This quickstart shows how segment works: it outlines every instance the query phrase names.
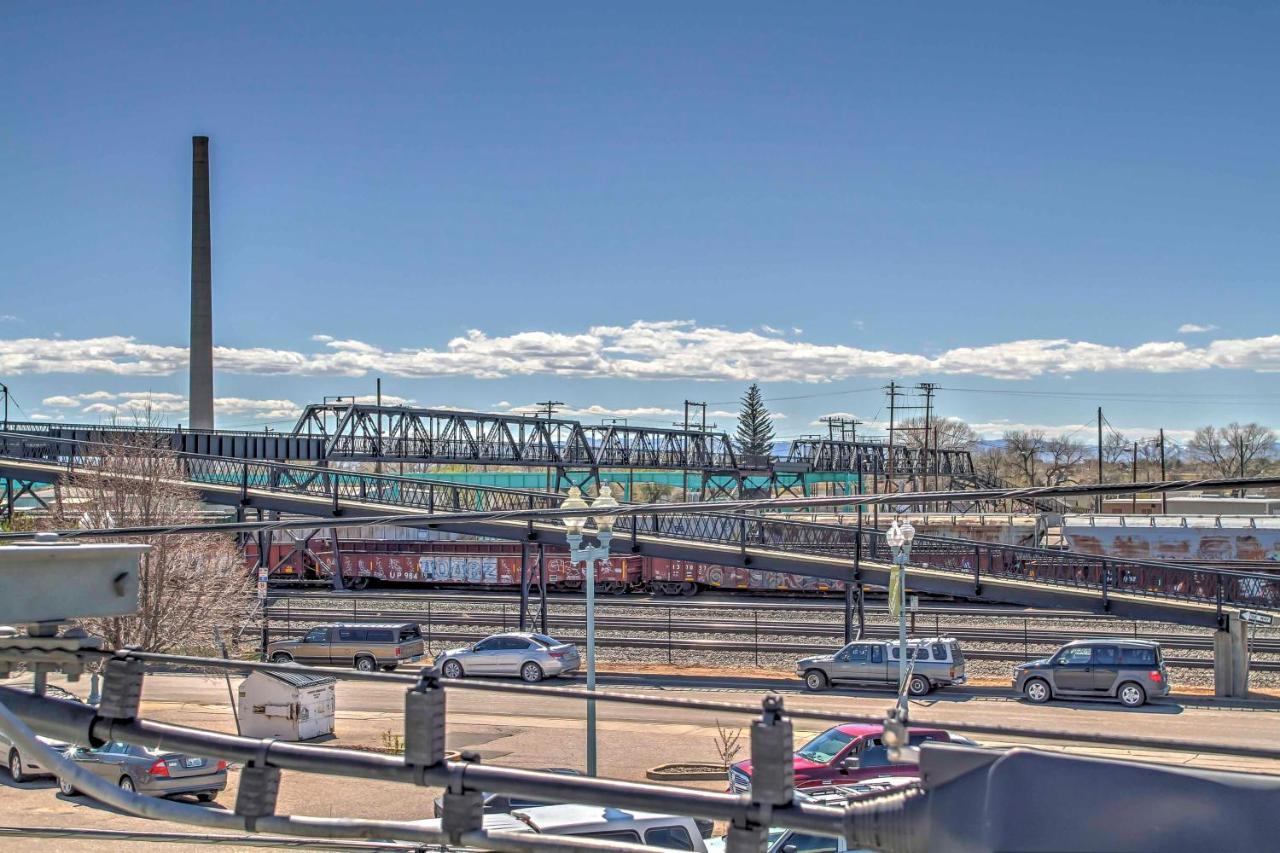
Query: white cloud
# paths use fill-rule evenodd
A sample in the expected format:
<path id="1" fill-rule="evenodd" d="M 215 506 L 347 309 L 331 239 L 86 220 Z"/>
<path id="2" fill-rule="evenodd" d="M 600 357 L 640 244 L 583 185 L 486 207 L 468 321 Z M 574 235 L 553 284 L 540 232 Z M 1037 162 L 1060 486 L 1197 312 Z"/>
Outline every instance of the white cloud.
<path id="1" fill-rule="evenodd" d="M 762 331 L 768 334 L 777 335 L 785 334 L 782 330 L 763 323 L 760 327 Z"/>
<path id="2" fill-rule="evenodd" d="M 260 348 L 215 348 L 216 369 L 233 374 L 360 377 L 373 373 L 413 378 L 444 377 L 496 378 L 533 375 L 640 380 L 690 380 L 826 382 L 861 376 L 971 375 L 1010 380 L 1119 371 L 1169 373 L 1224 369 L 1280 373 L 1280 336 L 1216 340 L 1197 348 L 1180 341 L 1152 341 L 1128 347 L 1065 339 L 1029 339 L 951 349 L 936 355 L 867 349 L 841 344 L 818 344 L 773 334 L 700 326 L 691 321 L 636 321 L 627 326 L 598 326 L 574 333 L 531 331 L 493 337 L 477 329 L 448 341 L 444 347 L 387 349 L 370 343 L 317 336 L 323 347 L 313 352 Z M 103 373 L 130 376 L 168 376 L 186 368 L 186 348 L 144 343 L 128 337 L 111 336 L 87 339 L 32 338 L 0 339 L 0 374 Z"/>
<path id="3" fill-rule="evenodd" d="M 20 318 L 18 316 L 9 314 L 0 314 L 0 322 L 18 322 Z"/>
<path id="4" fill-rule="evenodd" d="M 61 395 L 54 395 L 56 396 L 47 397 L 42 400 L 42 405 L 54 407 L 68 408 L 77 406 L 81 403 L 75 398 Z"/>
<path id="5" fill-rule="evenodd" d="M 1188 334 L 1203 333 L 1216 330 L 1219 326 L 1209 324 L 1183 323 L 1177 330 L 1179 334 Z"/>
<path id="6" fill-rule="evenodd" d="M 981 438 L 1000 438 L 1006 431 L 1039 431 L 1050 437 L 1071 437 L 1090 445 L 1096 444 L 1096 422 L 1057 424 L 1017 422 L 1005 420 L 998 420 L 990 422 L 969 423 Z M 1158 435 L 1160 426 L 1109 426 L 1109 431 L 1113 430 L 1128 439 L 1141 441 Z M 1166 440 L 1170 442 L 1184 442 L 1194 435 L 1195 429 L 1171 429 L 1165 428 Z"/>
<path id="7" fill-rule="evenodd" d="M 380 396 L 383 406 L 407 406 L 412 405 L 416 402 L 412 399 L 384 393 Z M 360 395 L 355 397 L 355 401 L 359 404 L 366 405 L 375 405 L 378 401 L 378 397 L 375 393 L 368 395 Z"/>

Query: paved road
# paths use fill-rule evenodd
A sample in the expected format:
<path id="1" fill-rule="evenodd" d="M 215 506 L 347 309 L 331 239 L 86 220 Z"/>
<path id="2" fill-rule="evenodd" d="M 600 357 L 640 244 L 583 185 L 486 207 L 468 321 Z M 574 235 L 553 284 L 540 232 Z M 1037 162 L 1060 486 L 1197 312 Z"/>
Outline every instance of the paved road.
<path id="1" fill-rule="evenodd" d="M 1192 707 L 1169 703 L 1132 711 L 1111 704 L 1077 703 L 1034 707 L 1013 699 L 942 693 L 912 704 L 914 720 L 958 728 L 967 723 L 1055 729 L 1085 735 L 1101 731 L 1178 739 L 1187 744 L 1186 752 L 1151 754 L 1092 748 L 1082 743 L 1055 748 L 1224 769 L 1246 769 L 1280 774 L 1280 762 L 1244 760 L 1198 753 L 1194 746 L 1219 740 L 1237 744 L 1274 746 L 1280 739 L 1280 711 Z M 485 762 L 522 767 L 583 767 L 585 726 L 582 702 L 567 697 L 531 699 L 511 695 L 461 690 L 449 693 L 449 748 L 475 750 Z M 725 726 L 745 726 L 750 715 L 603 703 L 599 703 L 600 764 L 603 775 L 640 780 L 647 768 L 674 761 L 715 761 L 717 756 L 717 722 Z M 429 800 L 436 792 L 376 782 L 345 780 L 285 773 L 281 791 L 281 812 L 399 819 L 429 816 Z M 160 831 L 176 829 L 111 812 L 83 798 L 63 799 L 50 783 L 35 782 L 17 789 L 0 770 L 0 826 L 36 825 Z M 143 715 L 180 724 L 234 732 L 224 680 L 190 675 L 149 675 L 145 683 Z M 343 683 L 338 690 L 338 745 L 379 746 L 383 732 L 401 732 L 402 687 Z M 881 714 L 893 701 L 884 691 L 844 691 L 816 694 L 783 689 L 788 707 L 861 714 Z M 650 684 L 607 684 L 605 690 L 749 704 L 758 703 L 759 691 L 688 685 L 679 679 L 649 680 Z M 80 851 L 95 849 L 93 843 L 62 840 L 27 841 L 7 849 Z M 798 740 L 826 726 L 822 722 L 797 723 Z M 171 850 L 141 843 L 113 845 L 113 850 Z M 1023 739 L 978 737 L 981 742 L 997 745 Z M 230 792 L 222 797 L 228 808 L 235 798 Z M 700 784 L 709 789 L 723 788 L 718 782 Z M 84 693 L 84 685 L 71 685 L 73 692 Z"/>

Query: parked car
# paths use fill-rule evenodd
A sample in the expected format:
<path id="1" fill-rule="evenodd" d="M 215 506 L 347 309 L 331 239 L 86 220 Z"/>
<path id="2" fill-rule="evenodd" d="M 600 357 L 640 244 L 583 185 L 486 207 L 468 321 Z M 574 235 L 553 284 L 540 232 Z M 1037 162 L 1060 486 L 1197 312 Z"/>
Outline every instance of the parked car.
<path id="1" fill-rule="evenodd" d="M 470 646 L 447 650 L 436 656 L 434 665 L 444 677 L 455 679 L 473 675 L 502 676 L 516 676 L 527 682 L 532 683 L 574 671 L 580 667 L 580 656 L 576 647 L 545 635 L 534 633 L 503 633 L 490 636 Z"/>
<path id="2" fill-rule="evenodd" d="M 576 836 L 601 840 L 637 844 L 659 848 L 705 852 L 707 849 L 700 829 L 693 818 L 606 807 L 582 805 L 552 805 L 513 811 L 512 816 L 540 834 Z"/>
<path id="3" fill-rule="evenodd" d="M 1125 707 L 1140 707 L 1150 698 L 1166 696 L 1171 688 L 1159 644 L 1152 641 L 1107 639 L 1070 641 L 1048 658 L 1017 665 L 1012 686 L 1031 702 L 1039 704 L 1056 697 L 1101 697 L 1118 699 Z"/>
<path id="4" fill-rule="evenodd" d="M 816 736 L 794 754 L 795 787 L 801 789 L 837 784 L 841 785 L 886 776 L 919 776 L 918 765 L 892 762 L 882 740 L 883 726 L 874 724 L 846 724 L 836 726 Z M 729 770 L 729 791 L 736 793 L 749 791 L 751 783 L 752 762 L 747 760 L 733 764 Z M 911 727 L 908 731 L 910 745 L 918 745 L 927 741 L 968 742 L 940 729 Z"/>
<path id="5" fill-rule="evenodd" d="M 916 785 L 920 780 L 915 777 L 904 777 L 892 776 L 853 784 L 828 787 L 796 792 L 796 799 L 821 805 L 842 807 L 850 802 Z M 844 839 L 810 834 L 786 828 L 770 828 L 766 841 L 766 853 L 843 853 L 876 853 L 868 848 L 850 848 Z M 723 853 L 726 847 L 726 837 L 715 837 L 706 841 L 709 853 Z"/>
<path id="6" fill-rule="evenodd" d="M 516 795 L 489 793 L 483 793 L 483 814 L 508 814 L 514 810 L 545 805 L 554 804 L 554 800 L 537 800 Z M 543 772 L 572 776 L 581 776 L 580 772 L 574 769 L 566 768 L 544 768 Z M 439 818 L 443 817 L 443 794 L 433 799 L 433 817 Z"/>
<path id="7" fill-rule="evenodd" d="M 33 778 L 53 776 L 53 772 L 41 766 L 32 756 L 24 754 L 4 733 L 0 731 L 0 755 L 4 756 L 8 770 L 13 781 L 20 784 Z M 45 695 L 50 697 L 80 702 L 78 697 L 55 685 L 46 685 Z M 59 753 L 63 753 L 70 749 L 71 745 L 65 742 L 38 735 L 40 741 Z M 30 692 L 32 688 L 30 684 L 14 684 L 9 686 L 14 689 Z"/>
<path id="8" fill-rule="evenodd" d="M 125 790 L 158 797 L 193 794 L 202 802 L 211 802 L 227 785 L 226 761 L 188 755 L 118 742 L 109 742 L 95 749 L 76 747 L 65 754 L 75 763 Z M 78 792 L 69 781 L 59 778 L 59 788 L 65 796 L 75 796 Z"/>
<path id="9" fill-rule="evenodd" d="M 796 672 L 810 690 L 822 690 L 833 684 L 848 683 L 865 683 L 897 686 L 899 676 L 898 640 L 860 640 L 849 644 L 834 654 L 803 658 L 796 662 Z M 936 637 L 908 640 L 908 656 L 915 658 L 908 686 L 909 694 L 917 696 L 925 695 L 936 687 L 962 684 L 966 682 L 964 655 L 957 640 L 949 637 Z"/>
<path id="10" fill-rule="evenodd" d="M 597 806 L 568 804 L 543 806 L 517 810 L 509 814 L 485 814 L 481 825 L 484 830 L 508 833 L 550 834 L 647 845 L 653 847 L 706 853 L 707 847 L 697 821 L 691 818 Z M 442 826 L 442 820 L 437 818 L 411 822 L 425 829 L 438 831 Z"/>
<path id="11" fill-rule="evenodd" d="M 425 654 L 425 645 L 418 625 L 413 623 L 395 623 L 391 624 L 342 624 L 313 627 L 301 638 L 275 641 L 269 644 L 267 654 L 270 661 L 277 663 L 294 662 L 311 665 L 333 665 L 352 666 L 360 671 L 371 672 L 379 668 L 388 671 L 394 670 L 399 664 L 420 662 Z"/>

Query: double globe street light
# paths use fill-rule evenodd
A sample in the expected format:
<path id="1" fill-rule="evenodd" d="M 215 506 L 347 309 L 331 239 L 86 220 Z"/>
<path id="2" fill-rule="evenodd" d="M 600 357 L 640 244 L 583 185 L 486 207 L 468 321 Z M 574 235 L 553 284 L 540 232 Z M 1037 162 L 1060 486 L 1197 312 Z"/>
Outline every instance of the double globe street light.
<path id="1" fill-rule="evenodd" d="M 907 688 L 907 671 L 906 569 L 916 531 L 910 521 L 895 518 L 885 534 L 886 542 L 891 550 L 894 566 L 890 573 L 889 604 L 891 615 L 896 615 L 899 623 L 899 684 L 898 715 L 900 720 L 905 720 Z"/>
<path id="2" fill-rule="evenodd" d="M 596 684 L 595 653 L 595 594 L 596 562 L 610 560 L 610 545 L 616 514 L 609 511 L 618 508 L 618 501 L 613 498 L 611 488 L 606 484 L 601 486 L 595 500 L 588 504 L 577 486 L 571 487 L 560 508 L 564 510 L 594 510 L 596 545 L 584 544 L 584 532 L 588 515 L 569 515 L 562 518 L 572 564 L 583 563 L 586 601 L 587 691 L 594 692 Z M 596 719 L 594 699 L 587 698 L 587 775 L 597 776 L 596 739 Z"/>

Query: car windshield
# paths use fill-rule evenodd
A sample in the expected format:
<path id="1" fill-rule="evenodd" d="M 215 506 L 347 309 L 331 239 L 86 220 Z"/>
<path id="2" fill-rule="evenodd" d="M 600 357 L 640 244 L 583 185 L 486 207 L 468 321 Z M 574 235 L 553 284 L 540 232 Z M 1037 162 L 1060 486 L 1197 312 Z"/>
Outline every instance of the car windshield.
<path id="1" fill-rule="evenodd" d="M 778 843 L 789 831 L 787 828 L 771 828 L 767 834 L 766 849 L 772 852 Z"/>
<path id="2" fill-rule="evenodd" d="M 814 762 L 824 764 L 829 762 L 854 740 L 853 736 L 842 732 L 837 729 L 832 729 L 816 737 L 798 751 L 797 755 Z"/>

